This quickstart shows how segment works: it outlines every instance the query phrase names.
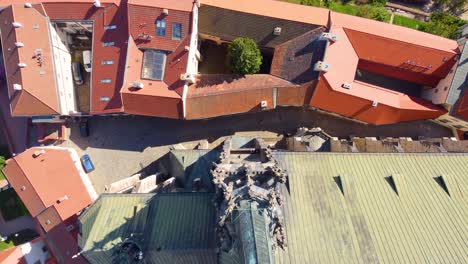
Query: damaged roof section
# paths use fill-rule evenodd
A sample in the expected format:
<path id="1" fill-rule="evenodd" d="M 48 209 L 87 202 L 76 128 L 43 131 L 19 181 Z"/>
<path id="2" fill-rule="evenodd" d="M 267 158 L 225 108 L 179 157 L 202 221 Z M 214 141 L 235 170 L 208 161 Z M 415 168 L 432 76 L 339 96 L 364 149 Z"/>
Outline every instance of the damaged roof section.
<path id="1" fill-rule="evenodd" d="M 322 33 L 325 32 L 326 28 L 320 27 L 277 46 L 275 50 L 271 68 L 271 74 L 292 82 L 300 84 L 310 81 L 315 80 L 319 77 L 320 72 L 314 70 L 314 65 L 319 61 L 323 60 L 327 43 L 326 39 L 322 38 Z"/>

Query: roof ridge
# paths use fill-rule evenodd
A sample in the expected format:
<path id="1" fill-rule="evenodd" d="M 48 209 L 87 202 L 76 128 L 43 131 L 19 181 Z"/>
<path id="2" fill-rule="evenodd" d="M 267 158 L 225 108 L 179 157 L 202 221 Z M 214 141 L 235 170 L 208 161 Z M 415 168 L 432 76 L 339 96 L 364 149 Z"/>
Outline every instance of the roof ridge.
<path id="1" fill-rule="evenodd" d="M 342 28 L 343 30 L 347 34 L 346 32 L 347 30 L 359 32 L 365 34 L 372 35 L 376 37 L 382 38 L 387 40 L 396 41 L 401 43 L 405 43 L 411 45 L 423 48 L 434 50 L 445 52 L 448 52 L 448 50 L 445 50 L 431 47 L 420 45 L 422 44 L 417 44 L 406 41 L 401 40 L 392 38 L 390 38 L 386 36 L 379 35 L 368 32 L 355 29 L 349 28 L 345 26 L 338 26 L 338 28 Z M 440 37 L 426 32 L 417 31 L 417 32 L 426 33 L 430 35 L 436 37 Z M 458 53 L 458 52 L 454 50 L 450 50 L 453 52 Z M 395 25 L 393 24 L 388 24 L 391 25 Z M 350 41 L 351 43 L 352 45 L 352 41 Z M 379 22 L 381 21 L 376 21 Z"/>
<path id="2" fill-rule="evenodd" d="M 46 103 L 40 98 L 35 95 L 29 91 L 25 89 L 22 90 L 31 96 L 36 99 L 45 106 L 54 112 L 57 112 L 55 113 L 60 114 L 60 113 L 61 112 L 57 111 L 50 106 Z"/>

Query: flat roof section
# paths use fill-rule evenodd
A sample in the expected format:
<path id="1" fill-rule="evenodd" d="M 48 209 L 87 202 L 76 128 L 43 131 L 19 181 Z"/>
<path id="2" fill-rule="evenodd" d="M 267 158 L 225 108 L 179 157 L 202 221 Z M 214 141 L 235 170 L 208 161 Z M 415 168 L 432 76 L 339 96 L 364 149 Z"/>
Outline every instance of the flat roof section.
<path id="1" fill-rule="evenodd" d="M 234 1 L 226 0 L 202 0 L 201 2 L 202 6 L 212 6 L 235 11 L 270 17 L 316 25 L 324 26 L 328 26 L 329 13 L 329 9 L 308 6 L 293 4 L 282 1 L 262 0 L 238 0 Z"/>

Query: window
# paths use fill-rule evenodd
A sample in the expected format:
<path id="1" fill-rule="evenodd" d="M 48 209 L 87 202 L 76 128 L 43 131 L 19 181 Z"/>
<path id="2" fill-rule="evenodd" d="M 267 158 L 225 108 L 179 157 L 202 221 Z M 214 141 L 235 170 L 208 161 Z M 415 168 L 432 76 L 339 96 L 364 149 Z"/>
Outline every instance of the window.
<path id="1" fill-rule="evenodd" d="M 103 42 L 103 45 L 104 47 L 113 46 L 115 45 L 115 42 Z"/>
<path id="2" fill-rule="evenodd" d="M 166 21 L 164 20 L 157 20 L 156 23 L 156 35 L 159 36 L 165 36 L 166 34 Z"/>
<path id="3" fill-rule="evenodd" d="M 112 60 L 103 60 L 102 63 L 102 65 L 110 65 L 114 64 L 114 61 Z"/>
<path id="4" fill-rule="evenodd" d="M 112 79 L 102 79 L 101 78 L 100 83 L 111 83 L 112 81 Z"/>
<path id="5" fill-rule="evenodd" d="M 104 96 L 100 98 L 100 101 L 107 101 L 105 102 L 110 101 L 110 97 Z"/>
<path id="6" fill-rule="evenodd" d="M 106 30 L 113 30 L 117 28 L 117 26 L 115 25 L 108 25 L 103 28 Z"/>
<path id="7" fill-rule="evenodd" d="M 172 39 L 176 40 L 180 40 L 182 35 L 182 24 L 180 23 L 173 23 L 172 26 Z"/>
<path id="8" fill-rule="evenodd" d="M 142 75 L 142 78 L 147 79 L 158 80 L 162 80 L 162 79 L 164 75 L 164 71 L 166 58 L 166 54 L 162 51 L 158 50 L 145 50 L 144 55 Z"/>

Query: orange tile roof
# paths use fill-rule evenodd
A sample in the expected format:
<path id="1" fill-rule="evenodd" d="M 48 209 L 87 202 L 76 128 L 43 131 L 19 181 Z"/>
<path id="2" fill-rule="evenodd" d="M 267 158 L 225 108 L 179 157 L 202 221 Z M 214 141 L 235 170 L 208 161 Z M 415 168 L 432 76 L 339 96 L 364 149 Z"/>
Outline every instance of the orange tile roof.
<path id="1" fill-rule="evenodd" d="M 128 4 L 135 5 L 139 5 L 151 7 L 165 8 L 167 9 L 178 10 L 182 11 L 191 12 L 193 7 L 193 0 L 176 0 L 178 1 L 170 0 L 128 0 Z"/>
<path id="2" fill-rule="evenodd" d="M 374 35 L 384 37 L 395 40 L 438 50 L 449 52 L 453 54 L 457 54 L 458 47 L 456 41 L 416 30 L 400 26 L 368 19 L 334 12 L 330 13 L 332 28 L 345 28 L 368 33 Z"/>
<path id="3" fill-rule="evenodd" d="M 294 84 L 288 81 L 272 75 L 266 74 L 243 75 L 225 74 L 202 74 L 197 76 L 197 80 L 195 84 L 191 85 L 188 92 L 188 97 L 193 97 L 227 93 L 249 90 L 276 87 L 286 87 L 295 86 Z"/>
<path id="4" fill-rule="evenodd" d="M 241 12 L 282 19 L 318 25 L 327 26 L 329 15 L 329 9 L 307 6 L 288 3 L 283 1 L 263 0 L 201 0 L 201 4 L 223 8 Z"/>
<path id="5" fill-rule="evenodd" d="M 49 24 L 47 18 L 42 15 L 34 8 L 26 8 L 22 5 L 13 5 L 3 10 L 0 14 L 0 20 L 7 23 L 1 27 L 2 44 L 12 113 L 14 115 L 47 115 L 60 113 L 53 61 L 52 53 L 48 30 Z M 14 83 L 22 85 L 22 90 L 16 92 L 13 88 Z M 22 27 L 15 29 L 11 23 L 16 21 L 21 23 Z M 39 48 L 42 59 L 42 64 L 39 63 L 36 54 Z M 24 43 L 24 47 L 17 48 L 14 42 L 20 42 Z M 17 63 L 24 63 L 28 66 L 24 68 L 20 68 Z"/>
<path id="6" fill-rule="evenodd" d="M 0 252 L 0 263 L 5 264 L 27 264 L 25 260 L 20 246 L 16 246 L 16 247 L 11 248 L 1 251 Z"/>
<path id="7" fill-rule="evenodd" d="M 87 190 L 72 159 L 68 149 L 56 148 L 31 148 L 7 161 L 3 170 L 6 177 L 30 212 L 33 217 L 40 215 L 45 209 L 52 206 L 56 208 L 58 214 L 62 220 L 67 219 L 91 204 L 93 200 Z M 34 151 L 44 150 L 46 152 L 35 158 Z"/>
<path id="8" fill-rule="evenodd" d="M 167 85 L 164 81 L 150 80 L 141 78 L 141 72 L 143 61 L 143 52 L 136 45 L 133 39 L 131 37 L 128 41 L 128 46 L 127 61 L 124 84 L 121 90 L 122 99 L 124 110 L 127 113 L 151 116 L 159 116 L 164 117 L 179 118 L 181 114 L 181 110 L 180 106 L 181 100 L 181 96 L 173 89 Z M 136 89 L 132 87 L 132 83 L 136 81 L 142 83 L 145 87 L 141 89 Z M 166 71 L 168 66 L 169 62 L 167 57 L 166 62 Z"/>

